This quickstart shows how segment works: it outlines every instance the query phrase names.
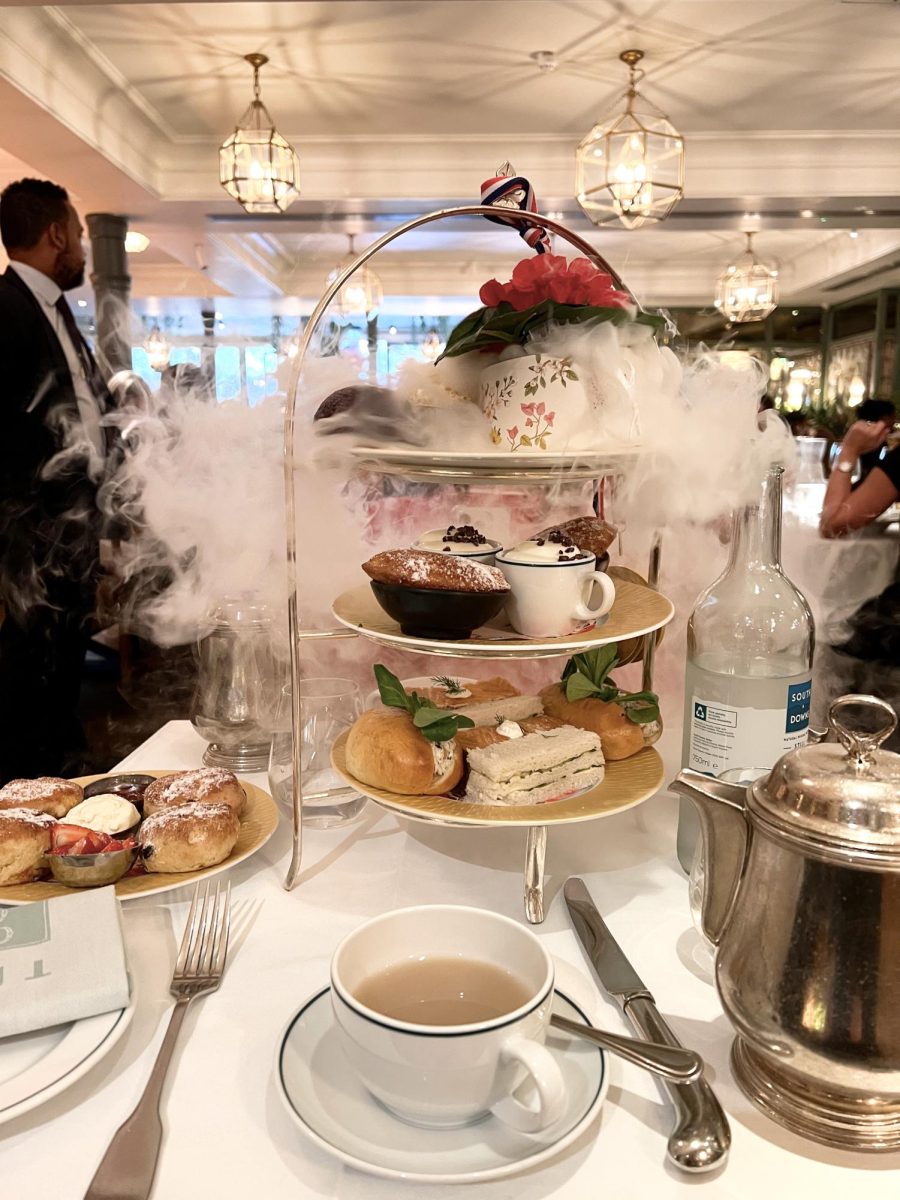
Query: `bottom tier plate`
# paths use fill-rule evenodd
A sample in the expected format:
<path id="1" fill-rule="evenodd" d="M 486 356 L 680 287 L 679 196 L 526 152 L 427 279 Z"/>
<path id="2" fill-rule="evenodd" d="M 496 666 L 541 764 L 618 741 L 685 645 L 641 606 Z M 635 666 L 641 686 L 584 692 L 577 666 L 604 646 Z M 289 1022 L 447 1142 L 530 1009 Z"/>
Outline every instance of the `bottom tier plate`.
<path id="1" fill-rule="evenodd" d="M 643 802 L 656 794 L 664 780 L 663 760 L 653 748 L 647 748 L 630 758 L 616 762 L 607 762 L 604 779 L 599 785 L 558 801 L 535 805 L 502 806 L 473 804 L 447 796 L 401 795 L 368 786 L 357 780 L 346 768 L 345 747 L 348 735 L 344 733 L 334 742 L 331 757 L 334 768 L 355 790 L 398 814 L 412 819 L 449 825 L 514 826 L 550 825 L 590 820 L 616 814 Z"/>

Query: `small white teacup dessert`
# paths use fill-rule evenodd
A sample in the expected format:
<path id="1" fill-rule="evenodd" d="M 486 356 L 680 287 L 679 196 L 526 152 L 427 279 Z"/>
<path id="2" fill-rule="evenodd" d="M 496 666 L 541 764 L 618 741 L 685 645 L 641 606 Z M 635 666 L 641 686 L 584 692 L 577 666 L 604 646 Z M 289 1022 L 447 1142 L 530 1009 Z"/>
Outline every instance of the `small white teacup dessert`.
<path id="1" fill-rule="evenodd" d="M 501 544 L 488 538 L 472 525 L 455 526 L 450 524 L 446 529 L 431 530 L 421 535 L 413 548 L 420 550 L 441 553 L 448 553 L 494 566 L 496 552 L 501 549 Z"/>
<path id="2" fill-rule="evenodd" d="M 534 538 L 496 554 L 496 564 L 510 583 L 511 593 L 506 605 L 506 614 L 513 628 L 524 636 L 534 638 L 563 636 L 589 628 L 612 608 L 615 598 L 615 584 L 608 575 L 595 569 L 596 559 L 593 553 L 584 552 L 563 534 L 554 532 L 546 537 Z M 590 603 L 594 584 L 600 589 L 600 604 L 592 608 Z"/>

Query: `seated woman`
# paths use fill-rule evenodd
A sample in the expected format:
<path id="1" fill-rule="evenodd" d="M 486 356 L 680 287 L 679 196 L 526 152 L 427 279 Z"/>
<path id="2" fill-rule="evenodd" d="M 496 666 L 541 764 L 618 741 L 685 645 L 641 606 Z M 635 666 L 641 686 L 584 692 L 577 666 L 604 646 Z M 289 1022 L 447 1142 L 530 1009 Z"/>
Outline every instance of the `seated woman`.
<path id="1" fill-rule="evenodd" d="M 894 579 L 880 594 L 863 604 L 850 619 L 850 639 L 839 645 L 816 648 L 813 724 L 821 728 L 829 701 L 846 692 L 868 693 L 888 701 L 896 710 L 900 705 L 900 575 L 895 567 Z M 847 433 L 826 490 L 819 529 L 824 537 L 835 538 L 867 526 L 900 498 L 900 445 L 891 451 L 852 489 L 851 478 L 859 458 L 883 446 L 894 422 L 889 419 L 856 422 Z M 896 732 L 885 748 L 900 750 L 900 736 Z"/>

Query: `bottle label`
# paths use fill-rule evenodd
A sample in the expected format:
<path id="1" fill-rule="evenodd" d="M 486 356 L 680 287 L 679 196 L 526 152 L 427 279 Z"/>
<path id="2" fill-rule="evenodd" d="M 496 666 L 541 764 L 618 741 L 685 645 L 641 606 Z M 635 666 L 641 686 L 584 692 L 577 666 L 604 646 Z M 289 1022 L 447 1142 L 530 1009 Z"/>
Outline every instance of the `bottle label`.
<path id="1" fill-rule="evenodd" d="M 732 768 L 771 768 L 784 753 L 807 743 L 811 694 L 811 681 L 786 684 L 785 704 L 771 708 L 736 707 L 706 699 L 695 693 L 691 704 L 689 765 L 693 770 L 717 776 Z"/>

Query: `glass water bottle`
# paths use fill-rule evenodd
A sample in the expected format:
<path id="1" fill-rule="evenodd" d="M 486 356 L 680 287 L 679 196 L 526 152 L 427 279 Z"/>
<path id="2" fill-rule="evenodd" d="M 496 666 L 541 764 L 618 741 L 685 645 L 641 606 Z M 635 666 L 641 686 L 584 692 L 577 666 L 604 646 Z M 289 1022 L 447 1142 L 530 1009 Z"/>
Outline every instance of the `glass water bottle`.
<path id="1" fill-rule="evenodd" d="M 734 512 L 729 559 L 723 574 L 699 597 L 688 623 L 682 763 L 685 767 L 733 781 L 750 781 L 772 766 L 785 752 L 805 743 L 808 735 L 814 631 L 812 614 L 805 598 L 784 574 L 781 564 L 782 468 L 773 466 L 768 471 L 756 501 Z M 691 801 L 680 801 L 677 853 L 684 870 L 691 871 L 700 828 Z"/>

